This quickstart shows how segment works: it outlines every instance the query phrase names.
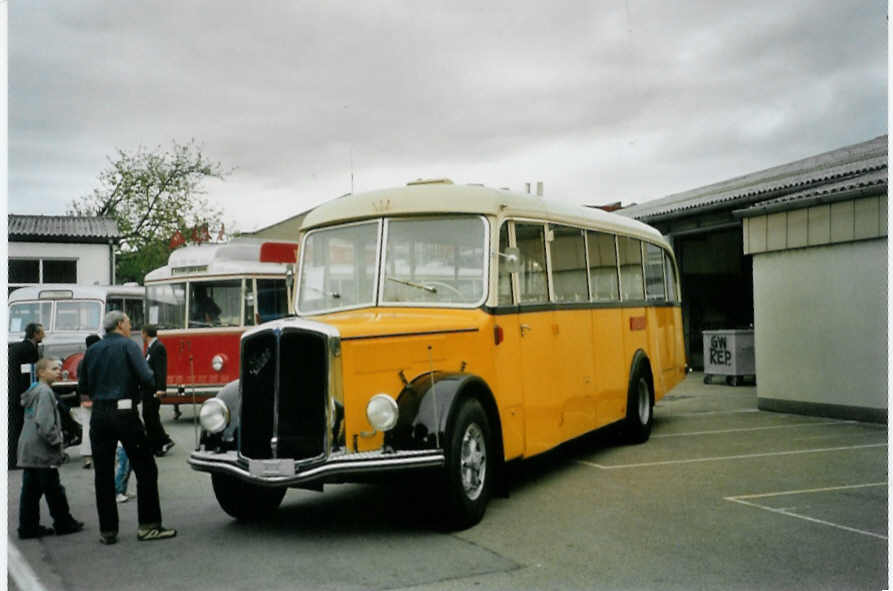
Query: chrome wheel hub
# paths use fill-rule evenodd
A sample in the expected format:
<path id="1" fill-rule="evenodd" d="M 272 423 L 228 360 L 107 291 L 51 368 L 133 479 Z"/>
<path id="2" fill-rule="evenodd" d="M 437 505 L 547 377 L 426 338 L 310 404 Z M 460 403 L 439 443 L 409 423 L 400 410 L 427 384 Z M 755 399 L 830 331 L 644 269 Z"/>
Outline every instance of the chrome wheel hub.
<path id="1" fill-rule="evenodd" d="M 650 393 L 647 382 L 643 378 L 639 380 L 638 389 L 638 414 L 641 425 L 645 425 L 649 422 L 651 412 Z"/>
<path id="2" fill-rule="evenodd" d="M 461 442 L 460 471 L 463 489 L 467 498 L 473 501 L 479 497 L 483 490 L 486 474 L 487 459 L 486 454 L 486 444 L 484 435 L 480 427 L 473 422 L 466 429 Z"/>

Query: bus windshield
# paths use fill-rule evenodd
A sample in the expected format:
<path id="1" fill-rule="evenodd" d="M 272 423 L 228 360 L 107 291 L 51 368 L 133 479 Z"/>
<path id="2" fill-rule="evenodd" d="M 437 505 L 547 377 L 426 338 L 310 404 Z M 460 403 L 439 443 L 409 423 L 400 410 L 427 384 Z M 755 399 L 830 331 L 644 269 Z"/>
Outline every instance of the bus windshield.
<path id="1" fill-rule="evenodd" d="M 189 327 L 226 326 L 241 326 L 242 279 L 237 279 L 194 282 L 189 282 Z"/>
<path id="2" fill-rule="evenodd" d="M 56 308 L 54 330 L 59 331 L 99 331 L 101 324 L 101 303 L 93 301 L 56 301 Z"/>
<path id="3" fill-rule="evenodd" d="M 42 301 L 40 302 L 24 302 L 11 305 L 9 311 L 9 332 L 23 332 L 29 323 L 38 323 L 42 325 L 46 328 L 50 326 L 52 302 L 48 301 Z"/>
<path id="4" fill-rule="evenodd" d="M 304 242 L 299 290 L 299 308 L 302 314 L 375 304 L 376 285 L 380 285 L 380 303 L 395 305 L 479 305 L 484 299 L 486 275 L 486 226 L 483 218 L 476 216 L 456 216 L 395 219 L 384 219 L 385 244 L 380 278 L 376 261 L 379 232 L 379 221 L 334 227 L 310 232 Z"/>
<path id="5" fill-rule="evenodd" d="M 171 283 L 146 286 L 146 309 L 149 323 L 154 324 L 160 329 L 181 329 L 185 327 L 186 294 L 185 283 Z"/>

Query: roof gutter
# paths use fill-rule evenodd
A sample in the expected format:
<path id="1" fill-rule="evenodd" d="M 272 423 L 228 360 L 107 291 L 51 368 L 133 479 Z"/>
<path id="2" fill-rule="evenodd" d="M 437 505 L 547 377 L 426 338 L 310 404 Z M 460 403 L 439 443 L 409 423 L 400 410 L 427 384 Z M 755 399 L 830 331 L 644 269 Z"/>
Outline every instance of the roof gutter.
<path id="1" fill-rule="evenodd" d="M 854 199 L 883 195 L 887 195 L 887 182 L 868 186 L 848 189 L 832 193 L 827 193 L 797 200 L 777 202 L 761 206 L 757 205 L 749 208 L 733 210 L 732 214 L 738 219 L 784 211 L 796 210 L 818 205 Z"/>
<path id="2" fill-rule="evenodd" d="M 752 195 L 742 199 L 740 195 L 733 196 L 720 202 L 700 207 L 695 205 L 661 214 L 637 216 L 633 213 L 630 217 L 649 224 L 666 221 L 689 216 L 694 214 L 708 213 L 723 210 L 729 210 L 731 206 L 748 206 L 763 201 L 770 200 L 797 192 L 797 193 L 828 184 L 829 178 L 820 178 L 795 186 L 785 186 Z M 862 170 L 834 178 L 835 182 L 864 174 L 865 170 Z M 738 207 L 735 211 L 741 211 L 745 208 Z M 879 170 L 884 167 L 879 167 L 872 170 Z"/>

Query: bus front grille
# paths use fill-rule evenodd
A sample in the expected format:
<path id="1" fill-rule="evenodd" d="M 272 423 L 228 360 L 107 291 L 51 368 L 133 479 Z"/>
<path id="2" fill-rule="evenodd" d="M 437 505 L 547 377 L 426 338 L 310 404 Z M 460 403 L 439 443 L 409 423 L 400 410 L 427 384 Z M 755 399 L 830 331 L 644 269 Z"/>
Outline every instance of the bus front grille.
<path id="1" fill-rule="evenodd" d="M 326 451 L 327 397 L 327 370 L 326 337 L 317 333 L 300 330 L 269 330 L 250 335 L 243 339 L 241 357 L 241 383 L 242 399 L 240 423 L 240 451 L 243 456 L 252 459 L 290 458 L 297 460 L 318 457 Z"/>

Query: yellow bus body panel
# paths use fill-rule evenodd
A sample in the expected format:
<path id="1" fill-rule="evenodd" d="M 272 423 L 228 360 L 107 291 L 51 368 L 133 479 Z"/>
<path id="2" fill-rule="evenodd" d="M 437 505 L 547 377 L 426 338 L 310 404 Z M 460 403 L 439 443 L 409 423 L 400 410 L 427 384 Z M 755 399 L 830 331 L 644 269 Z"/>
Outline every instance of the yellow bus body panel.
<path id="1" fill-rule="evenodd" d="M 334 313 L 313 317 L 339 329 L 341 340 L 346 438 L 351 448 L 356 434 L 358 452 L 380 448 L 383 434 L 367 435 L 373 431 L 365 415 L 366 404 L 374 394 L 385 393 L 397 399 L 403 387 L 403 378 L 409 381 L 430 371 L 465 372 L 479 376 L 490 386 L 499 414 L 505 459 L 534 456 L 587 432 L 623 419 L 626 415 L 627 393 L 633 356 L 640 348 L 648 357 L 652 367 L 656 401 L 684 377 L 684 364 L 680 307 L 664 307 L 552 309 L 493 315 L 481 309 L 372 308 Z M 503 342 L 496 344 L 497 326 L 501 331 Z"/>

